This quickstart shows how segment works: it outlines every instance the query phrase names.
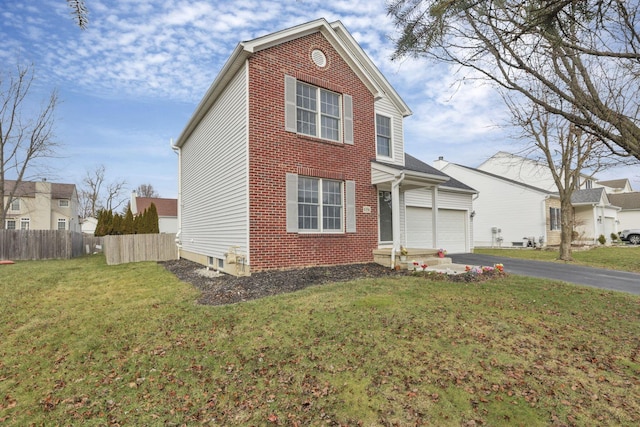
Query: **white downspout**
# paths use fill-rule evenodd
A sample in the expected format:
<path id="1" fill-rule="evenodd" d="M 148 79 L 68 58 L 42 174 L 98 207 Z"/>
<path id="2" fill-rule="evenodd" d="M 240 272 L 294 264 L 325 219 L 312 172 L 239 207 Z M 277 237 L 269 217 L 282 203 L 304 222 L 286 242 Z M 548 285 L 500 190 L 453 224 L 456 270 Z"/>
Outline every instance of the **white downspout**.
<path id="1" fill-rule="evenodd" d="M 392 207 L 392 222 L 393 244 L 391 251 L 391 268 L 395 269 L 395 253 L 399 250 L 400 242 L 399 243 L 400 235 L 400 193 L 399 189 L 401 184 L 405 177 L 404 172 L 395 177 L 391 187 Z"/>
<path id="2" fill-rule="evenodd" d="M 170 140 L 170 145 L 172 149 L 178 156 L 178 191 L 177 214 L 177 223 L 178 227 L 177 232 L 175 239 L 176 245 L 179 252 L 182 248 L 181 239 L 181 213 L 182 209 L 181 180 L 181 172 L 182 164 L 181 151 L 181 147 L 177 146 L 173 144 L 173 139 Z"/>

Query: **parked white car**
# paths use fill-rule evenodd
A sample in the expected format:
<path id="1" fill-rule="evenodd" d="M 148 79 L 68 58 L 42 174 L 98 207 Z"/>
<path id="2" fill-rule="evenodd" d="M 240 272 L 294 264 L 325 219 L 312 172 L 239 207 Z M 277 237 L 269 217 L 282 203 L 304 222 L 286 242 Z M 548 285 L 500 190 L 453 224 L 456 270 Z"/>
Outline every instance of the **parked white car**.
<path id="1" fill-rule="evenodd" d="M 631 229 L 627 230 L 623 230 L 620 234 L 620 237 L 622 241 L 627 241 L 630 243 L 635 245 L 640 244 L 640 229 Z"/>

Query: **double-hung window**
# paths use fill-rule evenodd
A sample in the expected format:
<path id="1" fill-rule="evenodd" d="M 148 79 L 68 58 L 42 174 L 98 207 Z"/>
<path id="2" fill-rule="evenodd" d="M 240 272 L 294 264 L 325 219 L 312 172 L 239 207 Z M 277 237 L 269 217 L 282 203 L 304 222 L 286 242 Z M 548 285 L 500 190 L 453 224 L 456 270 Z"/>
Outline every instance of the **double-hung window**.
<path id="1" fill-rule="evenodd" d="M 69 207 L 69 200 L 65 199 L 60 199 L 59 202 L 59 207 Z"/>
<path id="2" fill-rule="evenodd" d="M 353 99 L 351 95 L 334 91 L 298 80 L 291 76 L 285 76 L 285 131 L 351 145 L 354 144 L 353 123 Z"/>
<path id="3" fill-rule="evenodd" d="M 287 205 L 286 214 L 287 232 L 318 233 L 356 233 L 355 193 L 356 189 L 355 182 L 350 180 L 346 181 L 316 177 L 301 176 L 293 173 L 286 173 L 286 195 Z"/>
<path id="4" fill-rule="evenodd" d="M 66 219 L 62 218 L 60 219 L 58 219 L 57 228 L 59 230 L 66 230 Z"/>
<path id="5" fill-rule="evenodd" d="M 11 203 L 10 210 L 15 211 L 19 211 L 20 209 L 20 199 L 16 198 L 14 198 Z"/>
<path id="6" fill-rule="evenodd" d="M 315 178 L 303 177 L 298 177 L 298 231 L 304 231 L 327 232 L 342 232 L 343 216 L 342 187 L 342 183 L 338 181 Z"/>
<path id="7" fill-rule="evenodd" d="M 16 228 L 16 221 L 13 219 L 8 219 L 6 222 L 6 229 L 9 230 L 15 230 Z"/>
<path id="8" fill-rule="evenodd" d="M 297 127 L 297 132 L 303 134 L 322 138 L 334 141 L 340 141 L 340 119 L 341 115 L 340 108 L 340 95 L 305 83 L 297 82 L 296 87 Z"/>
<path id="9" fill-rule="evenodd" d="M 561 229 L 560 208 L 556 208 L 552 207 L 550 209 L 550 230 L 559 230 Z"/>
<path id="10" fill-rule="evenodd" d="M 391 157 L 391 118 L 377 114 L 376 116 L 377 152 L 378 156 Z"/>
<path id="11" fill-rule="evenodd" d="M 20 225 L 20 229 L 23 230 L 29 230 L 30 226 L 30 219 L 28 218 L 21 218 Z"/>

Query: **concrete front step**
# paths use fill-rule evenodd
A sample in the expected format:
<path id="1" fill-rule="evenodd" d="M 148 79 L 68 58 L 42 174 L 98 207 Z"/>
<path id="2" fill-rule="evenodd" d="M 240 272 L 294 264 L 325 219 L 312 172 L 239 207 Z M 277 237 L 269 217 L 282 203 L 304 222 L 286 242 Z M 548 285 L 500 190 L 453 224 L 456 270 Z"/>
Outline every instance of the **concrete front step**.
<path id="1" fill-rule="evenodd" d="M 408 254 L 403 262 L 399 253 L 396 254 L 395 259 L 397 265 L 404 269 L 413 269 L 413 261 L 419 262 L 419 264 L 425 263 L 430 266 L 443 265 L 448 265 L 452 263 L 451 258 L 446 257 L 440 258 L 438 255 L 438 249 L 408 249 Z M 374 258 L 374 262 L 389 268 L 393 267 L 391 260 L 391 249 L 377 249 L 373 251 Z"/>

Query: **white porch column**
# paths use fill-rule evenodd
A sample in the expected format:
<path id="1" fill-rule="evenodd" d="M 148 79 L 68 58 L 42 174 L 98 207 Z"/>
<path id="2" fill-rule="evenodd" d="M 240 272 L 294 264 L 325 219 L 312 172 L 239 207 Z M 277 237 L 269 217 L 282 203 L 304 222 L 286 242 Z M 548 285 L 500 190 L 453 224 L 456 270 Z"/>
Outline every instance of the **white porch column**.
<path id="1" fill-rule="evenodd" d="M 433 248 L 438 248 L 438 238 L 437 240 L 438 231 L 438 186 L 434 186 L 432 189 L 432 231 L 433 229 L 432 236 L 432 240 Z"/>
<path id="2" fill-rule="evenodd" d="M 392 261 L 392 265 L 395 266 L 395 253 L 400 250 L 400 184 L 404 176 L 401 176 L 401 178 L 395 181 L 392 186 L 391 199 L 392 197 L 392 228 L 393 238 Z"/>

